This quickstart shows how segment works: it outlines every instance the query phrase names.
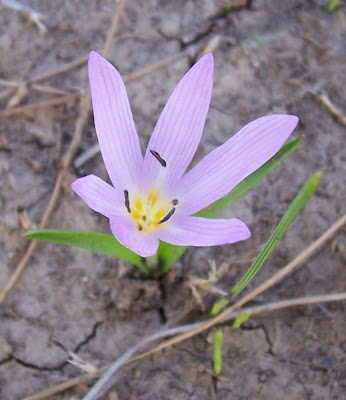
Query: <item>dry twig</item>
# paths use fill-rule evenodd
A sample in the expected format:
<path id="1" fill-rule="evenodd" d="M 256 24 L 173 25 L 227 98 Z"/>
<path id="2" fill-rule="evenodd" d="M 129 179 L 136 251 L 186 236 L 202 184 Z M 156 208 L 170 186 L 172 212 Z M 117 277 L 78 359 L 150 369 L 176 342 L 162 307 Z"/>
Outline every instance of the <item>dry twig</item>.
<path id="1" fill-rule="evenodd" d="M 61 96 L 54 98 L 14 108 L 6 109 L 0 111 L 0 118 L 8 117 L 33 111 L 33 110 L 56 105 L 63 104 L 70 101 L 76 100 L 81 97 L 82 93 L 69 94 L 65 96 Z M 179 59 L 183 56 L 189 53 L 192 49 L 187 49 L 171 57 L 159 61 L 132 73 L 123 76 L 125 83 L 139 78 L 156 70 L 164 67 Z M 0 93 L 0 101 L 2 96 L 6 97 L 14 92 L 16 89 L 11 88 L 6 92 Z M 92 157 L 97 154 L 97 145 L 92 153 Z M 83 157 L 87 160 L 82 162 L 81 166 L 91 158 L 85 156 Z M 34 86 L 38 91 L 37 86 L 42 89 L 42 86 L 36 85 Z M 51 75 L 58 73 L 55 70 Z M 47 93 L 48 87 L 44 86 Z M 45 79 L 51 76 L 46 75 Z M 32 80 L 28 83 L 38 80 Z M 43 80 L 41 76 L 39 80 Z M 13 84 L 17 85 L 19 84 L 15 83 Z M 9 91 L 13 91 L 10 94 Z M 60 69 L 59 73 L 61 73 Z"/>
<path id="2" fill-rule="evenodd" d="M 182 51 L 176 54 L 175 55 L 159 61 L 148 66 L 138 71 L 124 75 L 124 81 L 127 82 L 131 80 L 138 79 L 138 78 L 148 74 L 156 70 L 167 66 L 180 59 L 191 52 L 191 48 Z"/>
<path id="3" fill-rule="evenodd" d="M 178 338 L 182 337 L 185 333 L 188 334 L 193 331 L 199 330 L 205 326 L 206 322 L 211 322 L 214 320 L 212 319 L 205 322 L 199 322 L 165 330 L 157 333 L 145 339 L 130 349 L 125 353 L 110 366 L 107 371 L 99 380 L 83 400 L 96 400 L 105 392 L 107 381 L 124 365 L 143 358 L 157 351 L 158 346 L 152 350 L 134 357 L 133 356 L 138 350 L 149 343 L 165 337 L 179 335 Z M 224 323 L 234 319 L 244 313 L 246 313 L 252 316 L 263 313 L 298 306 L 320 303 L 342 301 L 346 300 L 346 292 L 341 293 L 335 293 L 324 295 L 311 296 L 293 299 L 288 299 L 259 306 L 250 307 L 239 310 L 231 311 L 223 316 L 223 317 L 218 323 Z M 173 341 L 177 338 L 173 338 L 169 341 Z"/>
<path id="4" fill-rule="evenodd" d="M 316 98 L 329 112 L 332 116 L 336 118 L 341 125 L 346 126 L 346 117 L 340 110 L 336 108 L 327 96 L 327 95 L 320 91 L 311 91 L 311 92 Z"/>
<path id="5" fill-rule="evenodd" d="M 55 206 L 58 199 L 64 174 L 70 163 L 75 152 L 79 145 L 82 127 L 83 127 L 90 110 L 90 99 L 88 94 L 85 99 L 85 103 L 88 103 L 88 108 L 87 112 L 81 113 L 76 125 L 75 133 L 72 142 L 68 151 L 68 157 L 64 157 L 68 162 L 63 162 L 62 168 L 59 174 L 50 200 L 39 227 L 41 230 L 45 227 Z M 17 114 L 29 111 L 43 106 L 60 104 L 77 98 L 82 94 L 72 94 L 67 96 L 51 99 L 44 102 L 32 104 L 20 107 L 14 109 L 4 110 L 0 112 L 0 117 Z M 10 280 L 0 293 L 0 304 L 1 304 L 21 274 L 36 248 L 37 242 L 33 241 L 29 246 L 24 256 L 18 265 Z M 157 69 L 161 68 L 170 64 L 174 61 L 187 54 L 189 52 L 186 50 L 166 59 L 157 62 L 125 76 L 124 80 L 128 82 L 139 78 Z M 86 107 L 81 107 L 81 110 L 86 110 Z M 103 51 L 104 56 L 108 55 Z"/>
<path id="6" fill-rule="evenodd" d="M 18 11 L 29 18 L 29 20 L 35 24 L 38 28 L 41 33 L 46 33 L 47 29 L 43 22 L 45 18 L 44 16 L 33 9 L 20 3 L 19 1 L 15 0 L 1 0 L 1 3 L 9 8 L 14 9 L 12 10 Z"/>
<path id="7" fill-rule="evenodd" d="M 82 57 L 77 59 L 54 70 L 46 73 L 37 77 L 31 78 L 33 79 L 28 80 L 27 84 L 31 84 L 41 82 L 41 81 L 53 78 L 59 75 L 70 71 L 83 65 L 87 62 L 88 58 L 88 56 L 84 56 Z"/>
<path id="8" fill-rule="evenodd" d="M 96 143 L 90 147 L 84 152 L 75 159 L 73 164 L 75 168 L 79 169 L 89 161 L 95 157 L 100 151 L 100 147 L 98 143 Z"/>
<path id="9" fill-rule="evenodd" d="M 346 222 L 346 214 L 334 224 L 320 237 L 309 246 L 285 267 L 269 279 L 245 296 L 233 305 L 229 307 L 217 316 L 207 321 L 198 324 L 187 331 L 160 344 L 153 349 L 137 357 L 137 359 L 150 355 L 173 345 L 179 343 L 204 331 L 224 321 L 232 313 L 240 309 L 244 305 L 280 281 L 296 268 L 301 265 L 324 244 L 333 236 L 335 232 L 343 226 Z M 134 350 L 127 359 L 129 359 L 138 349 L 139 344 L 131 349 L 111 365 L 107 371 L 94 386 L 84 400 L 93 400 L 98 398 L 98 393 L 100 393 L 113 375 L 125 361 L 124 360 L 131 351 Z"/>
<path id="10" fill-rule="evenodd" d="M 4 91 L 0 92 L 0 101 L 1 101 L 12 95 L 15 91 L 17 89 L 13 88 L 8 88 L 10 89 L 5 89 Z"/>
<path id="11" fill-rule="evenodd" d="M 331 302 L 346 300 L 346 293 L 337 293 L 333 294 L 314 296 L 285 300 L 271 303 L 259 306 L 251 307 L 230 313 L 223 321 L 223 323 L 236 318 L 243 313 L 247 313 L 253 316 L 262 313 L 298 306 L 311 304 Z M 143 357 L 141 356 L 131 358 L 130 352 L 133 355 L 135 351 L 149 343 L 162 338 L 182 333 L 194 329 L 200 325 L 205 324 L 203 322 L 186 325 L 161 331 L 147 338 L 135 346 L 135 350 L 132 348 L 122 356 L 120 363 L 118 359 L 119 369 L 122 365 L 130 363 Z M 82 383 L 86 383 L 91 380 L 94 379 L 105 371 L 107 367 L 105 367 L 94 373 L 88 373 L 72 379 L 24 399 L 25 400 L 43 400 L 51 396 L 71 388 L 72 387 Z"/>
<path id="12" fill-rule="evenodd" d="M 74 155 L 79 145 L 81 139 L 83 128 L 86 122 L 90 112 L 90 94 L 86 94 L 80 105 L 80 115 L 76 122 L 75 130 L 72 141 L 68 149 L 62 162 L 62 167 L 56 180 L 53 192 L 40 224 L 40 230 L 46 226 L 55 207 L 61 191 L 63 179 L 66 171 L 69 166 Z M 0 304 L 3 302 L 7 295 L 14 285 L 23 271 L 34 252 L 37 246 L 38 242 L 34 241 L 30 243 L 30 244 L 22 259 L 15 270 L 9 281 L 0 293 Z M 109 52 L 112 40 L 112 38 L 118 29 L 120 18 L 125 6 L 125 0 L 121 0 L 118 4 L 116 11 L 113 18 L 111 26 L 108 31 L 103 51 L 103 55 L 107 56 Z"/>
<path id="13" fill-rule="evenodd" d="M 65 96 L 60 96 L 55 98 L 42 101 L 34 103 L 13 108 L 3 109 L 5 110 L 0 111 L 0 118 L 10 117 L 11 116 L 20 115 L 34 110 L 61 104 L 68 103 L 66 102 L 77 100 L 81 97 L 82 93 L 77 93 L 73 94 L 69 94 Z"/>
<path id="14" fill-rule="evenodd" d="M 239 309 L 244 305 L 280 281 L 289 274 L 296 268 L 304 263 L 309 258 L 324 244 L 333 236 L 335 232 L 341 228 L 346 222 L 346 214 L 332 225 L 326 232 L 310 245 L 293 260 L 277 273 L 237 302 L 229 307 L 217 316 L 206 322 L 199 328 L 179 336 L 161 344 L 145 355 L 148 355 L 180 342 L 197 334 L 223 321 L 224 318 L 230 313 Z"/>
<path id="15" fill-rule="evenodd" d="M 36 91 L 43 91 L 46 93 L 53 93 L 54 90 L 56 95 L 59 89 L 58 89 L 47 86 L 39 85 L 34 84 L 42 81 L 53 78 L 59 75 L 70 71 L 86 63 L 88 59 L 88 56 L 85 56 L 70 63 L 64 65 L 54 70 L 44 74 L 37 77 L 32 78 L 25 82 L 14 82 L 2 80 L 1 79 L 0 84 L 6 86 L 10 86 L 9 88 L 0 93 L 0 101 L 14 94 L 18 87 L 23 86 L 30 88 Z"/>
<path id="16" fill-rule="evenodd" d="M 341 110 L 340 110 L 335 106 L 324 92 L 319 89 L 316 90 L 309 87 L 303 89 L 298 95 L 293 98 L 287 103 L 286 102 L 286 107 L 294 104 L 303 100 L 306 95 L 311 95 L 331 114 L 341 125 L 346 126 L 346 117 Z"/>
<path id="17" fill-rule="evenodd" d="M 3 86 L 13 88 L 19 88 L 25 86 L 38 92 L 50 94 L 64 95 L 68 94 L 68 92 L 64 90 L 57 88 L 45 85 L 34 84 L 23 82 L 9 81 L 2 79 L 0 79 L 0 85 Z"/>
<path id="18" fill-rule="evenodd" d="M 20 104 L 23 99 L 25 98 L 28 93 L 28 89 L 27 87 L 23 85 L 18 87 L 13 95 L 9 100 L 7 103 L 7 108 L 10 108 L 15 107 Z"/>
<path id="19" fill-rule="evenodd" d="M 226 309 L 223 313 L 208 321 L 183 326 L 159 332 L 151 336 L 130 349 L 131 355 L 124 357 L 128 352 L 124 354 L 119 364 L 119 359 L 110 366 L 99 369 L 97 376 L 111 368 L 117 370 L 123 363 L 131 362 L 140 359 L 195 335 L 217 324 L 236 317 L 242 313 L 247 312 L 253 315 L 261 312 L 272 311 L 281 308 L 314 303 L 330 301 L 339 301 L 345 299 L 345 293 L 309 297 L 301 299 L 285 300 L 280 302 L 238 310 L 245 304 L 281 280 L 294 270 L 298 266 L 305 262 L 319 249 L 330 240 L 335 233 L 346 223 L 346 214 L 335 223 L 322 235 L 285 267 L 276 274 L 239 301 L 234 305 Z M 96 378 L 95 374 L 85 374 L 78 377 L 74 378 L 41 392 L 27 398 L 24 400 L 42 400 L 68 389 L 78 384 L 87 382 Z M 170 335 L 182 334 L 159 345 L 153 349 L 136 357 L 131 357 L 135 352 L 144 345 L 161 338 L 170 336 Z M 123 360 L 128 357 L 126 361 Z"/>

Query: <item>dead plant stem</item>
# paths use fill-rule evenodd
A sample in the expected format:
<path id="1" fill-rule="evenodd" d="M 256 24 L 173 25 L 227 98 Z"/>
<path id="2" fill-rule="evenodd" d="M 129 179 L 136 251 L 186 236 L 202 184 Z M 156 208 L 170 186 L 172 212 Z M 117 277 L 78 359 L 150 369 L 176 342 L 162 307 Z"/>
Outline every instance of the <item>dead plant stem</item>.
<path id="1" fill-rule="evenodd" d="M 62 169 L 59 173 L 54 188 L 53 193 L 50 199 L 46 210 L 40 224 L 40 229 L 44 228 L 49 220 L 52 212 L 56 204 L 60 194 L 62 179 L 79 145 L 81 139 L 82 129 L 86 121 L 90 111 L 90 95 L 88 94 L 82 104 L 88 103 L 88 107 L 81 107 L 81 113 L 77 121 L 74 135 L 70 146 L 65 156 Z M 31 242 L 28 248 L 7 284 L 0 293 L 0 306 L 9 292 L 16 282 L 33 254 L 37 246 L 37 242 Z M 160 61 L 142 69 L 132 74 L 127 75 L 124 80 L 128 82 L 139 78 L 155 70 L 170 64 L 174 60 L 176 60 L 186 54 L 187 50 L 172 57 Z M 4 110 L 0 112 L 0 116 L 20 113 L 37 108 L 39 103 L 18 107 L 14 109 Z M 40 107 L 50 102 L 49 105 L 56 104 L 60 104 L 70 100 L 78 98 L 81 94 L 74 94 L 49 100 L 44 104 L 40 103 Z M 104 51 L 103 55 L 107 55 Z"/>
<path id="2" fill-rule="evenodd" d="M 79 99 L 83 93 L 75 93 L 73 94 L 69 94 L 65 96 L 60 96 L 50 99 L 41 101 L 34 103 L 16 107 L 12 108 L 5 109 L 0 111 L 0 118 L 10 117 L 11 116 L 20 115 L 34 110 L 61 104 L 67 103 L 67 102 Z"/>
<path id="3" fill-rule="evenodd" d="M 281 309 L 312 304 L 331 302 L 346 300 L 346 293 L 336 293 L 332 294 L 305 297 L 280 301 L 243 309 L 228 314 L 222 322 L 227 322 L 236 318 L 243 313 L 247 313 L 253 316 L 266 312 L 269 312 Z M 88 373 L 68 380 L 60 384 L 45 390 L 32 396 L 26 398 L 23 400 L 43 400 L 50 396 L 54 395 L 82 383 L 86 383 L 100 375 L 107 370 L 108 367 L 102 367 L 96 374 Z M 172 335 L 175 335 L 195 328 L 199 325 L 203 324 L 203 322 L 186 325 L 161 331 L 149 337 L 135 346 L 136 349 L 158 339 Z M 126 353 L 128 355 L 131 349 L 131 354 L 133 354 L 133 348 L 132 348 L 122 356 L 122 363 L 117 362 L 119 366 L 133 362 L 143 357 L 142 355 L 135 357 L 128 356 L 124 357 Z M 127 361 L 123 360 L 127 357 Z"/>
<path id="4" fill-rule="evenodd" d="M 70 94 L 64 96 L 60 96 L 50 99 L 41 101 L 34 103 L 16 107 L 12 108 L 5 109 L 0 111 L 0 118 L 4 118 L 9 117 L 16 115 L 20 115 L 34 110 L 52 106 L 57 105 L 63 104 L 67 102 L 79 99 L 83 94 L 82 92 L 78 93 Z M 164 67 L 179 59 L 183 56 L 189 53 L 192 50 L 189 48 L 175 55 L 159 61 L 132 73 L 123 76 L 125 82 L 132 81 L 150 73 L 156 70 Z M 0 92 L 0 97 L 3 95 L 7 95 L 6 91 L 15 91 L 15 89 L 9 89 L 1 94 Z"/>
<path id="5" fill-rule="evenodd" d="M 324 106 L 331 115 L 336 118 L 341 125 L 346 126 L 346 117 L 331 101 L 327 96 L 325 93 L 318 91 L 316 92 L 312 91 L 312 92 L 320 103 Z"/>
<path id="6" fill-rule="evenodd" d="M 207 321 L 190 326 L 190 329 L 160 344 L 153 349 L 137 357 L 137 359 L 150 355 L 194 336 L 222 322 L 226 319 L 233 313 L 238 310 L 244 305 L 280 281 L 296 268 L 304 263 L 309 258 L 324 244 L 333 236 L 335 232 L 343 226 L 346 222 L 346 214 L 335 223 L 321 236 L 309 246 L 292 261 L 281 270 L 237 302 L 233 305 L 229 307 L 217 316 Z M 93 400 L 97 399 L 112 376 L 138 349 L 138 348 L 147 343 L 146 339 L 132 348 L 110 366 L 106 372 L 97 382 L 83 400 Z"/>
<path id="7" fill-rule="evenodd" d="M 144 355 L 148 355 L 163 349 L 180 342 L 204 331 L 223 321 L 224 318 L 229 314 L 239 309 L 244 305 L 280 281 L 295 269 L 302 264 L 308 259 L 324 244 L 333 236 L 335 232 L 343 226 L 346 222 L 346 214 L 336 222 L 322 235 L 305 249 L 293 260 L 277 273 L 256 288 L 233 305 L 227 308 L 221 313 L 212 319 L 205 322 L 200 326 L 195 329 L 167 341 L 157 346 L 157 347 Z"/>
<path id="8" fill-rule="evenodd" d="M 43 229 L 47 224 L 56 205 L 61 192 L 62 184 L 66 169 L 68 168 L 75 153 L 79 146 L 84 126 L 89 115 L 91 106 L 90 101 L 90 95 L 88 92 L 80 104 L 80 114 L 76 122 L 76 126 L 72 141 L 62 161 L 62 167 L 57 177 L 54 187 L 53 192 L 43 216 L 40 225 L 40 229 Z M 32 242 L 25 253 L 10 279 L 0 294 L 0 306 L 18 279 L 28 263 L 34 252 L 37 246 L 37 242 Z M 113 18 L 112 23 L 107 33 L 106 39 L 103 50 L 103 54 L 106 56 L 108 55 L 114 34 L 117 32 L 119 26 L 120 16 L 123 13 L 125 4 L 125 0 L 120 0 L 117 4 L 116 11 Z"/>

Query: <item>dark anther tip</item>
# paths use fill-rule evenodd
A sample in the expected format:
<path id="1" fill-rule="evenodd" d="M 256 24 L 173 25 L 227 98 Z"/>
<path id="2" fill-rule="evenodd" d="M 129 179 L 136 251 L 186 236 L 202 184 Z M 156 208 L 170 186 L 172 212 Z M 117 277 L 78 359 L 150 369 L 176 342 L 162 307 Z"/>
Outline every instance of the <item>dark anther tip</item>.
<path id="1" fill-rule="evenodd" d="M 124 190 L 125 206 L 129 214 L 130 213 L 131 213 L 130 203 L 129 198 L 129 194 L 128 190 Z"/>
<path id="2" fill-rule="evenodd" d="M 173 207 L 165 217 L 158 222 L 160 224 L 161 224 L 168 221 L 172 216 L 174 213 L 176 209 Z"/>
<path id="3" fill-rule="evenodd" d="M 162 167 L 166 168 L 166 164 L 167 165 L 165 160 L 161 157 L 157 151 L 150 149 L 150 153 L 154 156 L 161 165 Z"/>

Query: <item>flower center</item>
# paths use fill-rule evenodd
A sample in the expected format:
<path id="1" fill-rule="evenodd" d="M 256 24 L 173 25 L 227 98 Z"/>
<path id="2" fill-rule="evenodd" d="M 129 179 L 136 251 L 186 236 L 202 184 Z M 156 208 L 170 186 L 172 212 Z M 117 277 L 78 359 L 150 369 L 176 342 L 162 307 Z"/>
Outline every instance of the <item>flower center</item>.
<path id="1" fill-rule="evenodd" d="M 176 210 L 175 206 L 179 203 L 176 198 L 169 203 L 161 200 L 157 189 L 155 189 L 150 191 L 147 195 L 142 196 L 136 192 L 130 204 L 129 194 L 127 190 L 124 190 L 125 206 L 127 211 L 136 223 L 139 231 L 148 232 L 158 228 L 162 224 L 168 221 L 172 216 Z"/>

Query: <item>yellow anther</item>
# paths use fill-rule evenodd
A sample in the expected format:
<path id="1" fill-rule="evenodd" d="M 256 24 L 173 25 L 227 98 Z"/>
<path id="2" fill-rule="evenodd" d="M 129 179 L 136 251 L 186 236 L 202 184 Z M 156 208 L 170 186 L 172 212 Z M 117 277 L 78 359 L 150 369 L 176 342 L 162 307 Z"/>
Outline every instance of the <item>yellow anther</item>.
<path id="1" fill-rule="evenodd" d="M 162 223 L 162 220 L 166 217 L 170 210 L 172 202 L 171 203 L 167 202 L 160 197 L 158 189 L 154 189 L 144 196 L 137 192 L 131 202 L 131 210 L 130 214 L 134 221 L 135 221 L 139 231 L 145 232 L 149 232 L 153 230 L 158 229 Z M 130 200 L 128 200 L 129 206 L 130 208 Z"/>
<path id="2" fill-rule="evenodd" d="M 133 210 L 131 214 L 134 219 L 136 220 L 140 219 L 141 215 L 139 211 L 135 209 L 136 210 Z"/>
<path id="3" fill-rule="evenodd" d="M 148 204 L 149 208 L 150 206 L 154 206 L 156 203 L 158 199 L 159 195 L 157 190 L 154 190 L 150 192 L 148 196 Z"/>
<path id="4" fill-rule="evenodd" d="M 159 222 L 166 214 L 166 210 L 162 208 L 160 209 L 154 214 L 154 218 L 153 218 L 155 222 Z"/>
<path id="5" fill-rule="evenodd" d="M 134 205 L 135 209 L 139 211 L 140 213 L 143 209 L 143 204 L 141 200 L 138 196 L 136 196 L 134 201 Z"/>

